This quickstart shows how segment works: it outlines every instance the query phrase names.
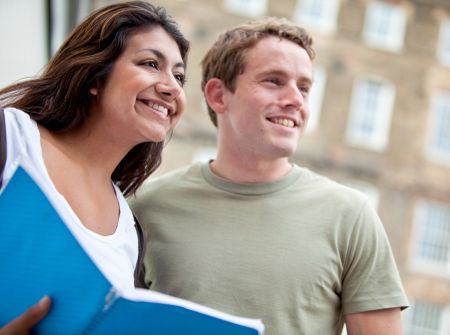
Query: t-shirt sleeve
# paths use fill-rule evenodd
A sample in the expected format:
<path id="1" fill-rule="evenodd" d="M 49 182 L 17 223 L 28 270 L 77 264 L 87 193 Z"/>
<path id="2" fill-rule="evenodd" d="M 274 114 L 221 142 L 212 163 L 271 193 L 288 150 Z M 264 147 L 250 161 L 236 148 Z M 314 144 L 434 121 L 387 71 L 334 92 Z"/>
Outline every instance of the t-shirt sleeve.
<path id="1" fill-rule="evenodd" d="M 401 281 L 400 277 L 385 230 L 378 216 L 367 200 L 361 208 L 360 212 L 355 221 L 348 240 L 346 256 L 344 260 L 344 268 L 341 300 L 344 314 L 354 313 L 396 307 L 407 308 L 408 302 Z"/>

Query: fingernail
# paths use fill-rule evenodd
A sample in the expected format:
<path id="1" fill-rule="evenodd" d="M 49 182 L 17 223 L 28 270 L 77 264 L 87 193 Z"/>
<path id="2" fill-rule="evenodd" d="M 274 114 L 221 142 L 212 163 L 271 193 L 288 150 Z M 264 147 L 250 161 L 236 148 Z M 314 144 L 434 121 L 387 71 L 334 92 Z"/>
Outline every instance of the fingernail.
<path id="1" fill-rule="evenodd" d="M 44 306 L 48 303 L 49 297 L 46 295 L 44 296 L 39 300 L 38 305 L 39 307 L 43 307 Z"/>

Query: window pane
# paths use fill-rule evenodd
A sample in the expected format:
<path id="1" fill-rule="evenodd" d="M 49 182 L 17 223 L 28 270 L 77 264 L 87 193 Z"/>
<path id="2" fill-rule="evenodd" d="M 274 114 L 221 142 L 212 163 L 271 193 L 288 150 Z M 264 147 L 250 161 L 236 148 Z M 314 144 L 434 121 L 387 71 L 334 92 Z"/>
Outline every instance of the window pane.
<path id="1" fill-rule="evenodd" d="M 422 303 L 415 303 L 411 308 L 411 309 L 408 313 L 406 329 L 406 335 L 442 335 L 441 328 L 442 320 L 444 312 L 444 308 L 442 306 L 438 305 Z"/>
<path id="2" fill-rule="evenodd" d="M 252 17 L 256 17 L 264 15 L 266 12 L 267 4 L 267 0 L 225 0 L 224 5 L 227 10 L 233 13 L 244 15 Z"/>
<path id="3" fill-rule="evenodd" d="M 388 137 L 394 96 L 395 92 L 393 86 L 387 82 L 379 80 L 363 79 L 356 82 L 353 89 L 351 110 L 346 135 L 348 141 L 353 145 L 376 150 L 380 150 L 384 149 L 388 142 Z"/>
<path id="4" fill-rule="evenodd" d="M 440 37 L 438 53 L 438 57 L 442 63 L 446 64 L 446 65 L 450 66 L 450 19 L 446 19 L 448 20 L 443 21 L 441 25 Z"/>
<path id="5" fill-rule="evenodd" d="M 432 104 L 432 112 L 429 134 L 430 137 L 428 151 L 430 158 L 440 161 L 450 163 L 450 92 L 441 92 L 434 96 Z"/>
<path id="6" fill-rule="evenodd" d="M 399 51 L 403 47 L 403 43 L 406 23 L 406 15 L 404 10 L 400 6 L 383 2 L 376 1 L 369 4 L 367 8 L 366 19 L 363 36 L 366 43 L 374 47 L 394 51 Z"/>
<path id="7" fill-rule="evenodd" d="M 425 261 L 446 267 L 450 262 L 450 208 L 440 204 L 428 202 L 423 204 L 420 215 L 418 232 L 417 237 L 417 252 L 416 257 L 420 260 Z"/>
<path id="8" fill-rule="evenodd" d="M 323 98 L 325 88 L 326 78 L 326 73 L 324 68 L 318 65 L 314 65 L 313 76 L 314 82 L 310 94 L 309 98 L 310 114 L 308 122 L 307 131 L 310 132 L 318 128 L 319 121 L 320 117 Z"/>
<path id="9" fill-rule="evenodd" d="M 379 101 L 381 98 L 381 84 L 376 82 L 368 81 L 363 83 L 362 92 L 363 97 L 364 95 L 362 110 L 364 111 L 361 115 L 361 128 L 362 132 L 368 135 L 374 132 L 376 125 L 377 120 L 376 119 L 377 111 L 379 108 Z"/>
<path id="10" fill-rule="evenodd" d="M 335 29 L 340 0 L 298 0 L 294 16 L 294 20 L 300 24 L 312 29 L 327 33 L 333 32 Z"/>

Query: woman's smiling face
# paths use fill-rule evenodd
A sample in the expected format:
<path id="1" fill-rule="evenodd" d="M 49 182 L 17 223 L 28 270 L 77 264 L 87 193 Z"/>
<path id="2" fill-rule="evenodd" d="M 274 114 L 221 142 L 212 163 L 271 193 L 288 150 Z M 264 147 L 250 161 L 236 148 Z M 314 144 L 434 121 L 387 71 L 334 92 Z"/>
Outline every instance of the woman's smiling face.
<path id="1" fill-rule="evenodd" d="M 161 26 L 154 26 L 145 30 L 141 30 L 130 35 L 126 47 L 115 63 L 105 85 L 101 89 L 91 88 L 91 94 L 96 95 L 95 112 L 109 128 L 123 140 L 133 145 L 148 141 L 158 142 L 163 141 L 170 130 L 175 126 L 184 110 L 186 103 L 185 93 L 183 88 L 185 73 L 185 65 L 183 61 L 177 43 Z"/>

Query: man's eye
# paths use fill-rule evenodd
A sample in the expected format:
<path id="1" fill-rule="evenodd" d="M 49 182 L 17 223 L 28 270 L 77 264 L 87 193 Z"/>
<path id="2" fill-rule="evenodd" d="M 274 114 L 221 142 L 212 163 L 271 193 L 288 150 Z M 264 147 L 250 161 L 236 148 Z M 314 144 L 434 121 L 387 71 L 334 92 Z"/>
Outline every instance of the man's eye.
<path id="1" fill-rule="evenodd" d="M 186 80 L 186 78 L 184 74 L 175 74 L 174 76 L 175 78 L 180 84 L 182 86 L 185 84 Z"/>
<path id="2" fill-rule="evenodd" d="M 299 88 L 300 92 L 304 95 L 308 95 L 310 91 L 310 87 L 308 86 L 300 86 Z"/>
<path id="3" fill-rule="evenodd" d="M 280 80 L 277 78 L 268 78 L 264 80 L 267 82 L 275 85 L 280 85 Z"/>

